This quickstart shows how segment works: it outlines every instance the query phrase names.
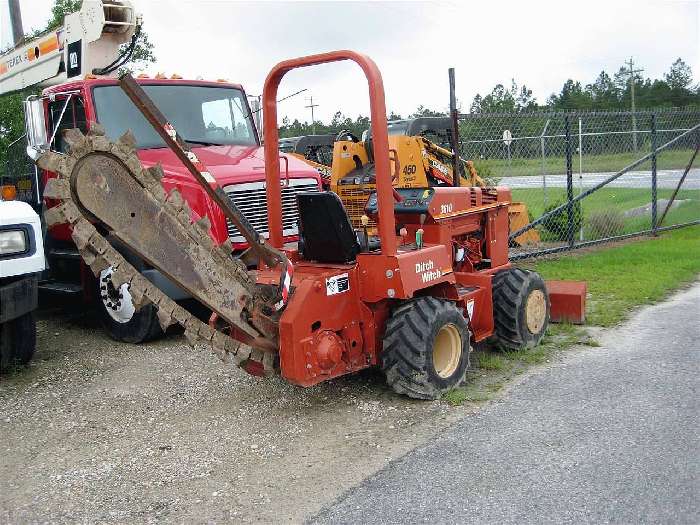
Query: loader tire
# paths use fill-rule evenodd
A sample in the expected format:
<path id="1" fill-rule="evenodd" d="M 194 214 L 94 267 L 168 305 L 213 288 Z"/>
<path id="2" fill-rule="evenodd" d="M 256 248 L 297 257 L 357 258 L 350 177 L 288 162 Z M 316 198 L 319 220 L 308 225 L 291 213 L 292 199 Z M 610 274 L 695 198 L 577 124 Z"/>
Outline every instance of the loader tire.
<path id="1" fill-rule="evenodd" d="M 1 324 L 0 325 L 0 372 L 7 372 L 12 370 L 16 367 L 25 365 L 29 363 L 33 356 L 36 348 L 36 324 L 34 312 L 29 312 L 21 316 Z"/>
<path id="2" fill-rule="evenodd" d="M 129 284 L 123 284 L 117 291 L 111 282 L 111 267 L 102 271 L 98 277 L 97 295 L 96 300 L 103 326 L 111 338 L 117 341 L 137 344 L 147 342 L 158 338 L 163 335 L 163 331 L 158 320 L 156 307 L 151 303 L 144 305 L 138 310 L 134 307 L 129 290 Z"/>
<path id="3" fill-rule="evenodd" d="M 419 399 L 437 399 L 445 391 L 458 385 L 463 380 L 469 364 L 470 341 L 467 321 L 458 308 L 451 302 L 430 297 L 421 297 L 401 303 L 392 313 L 386 324 L 381 357 L 381 366 L 386 376 L 387 382 L 395 392 Z"/>
<path id="4" fill-rule="evenodd" d="M 507 350 L 517 350 L 533 348 L 540 342 L 548 326 L 550 314 L 550 302 L 544 281 L 538 273 L 517 268 L 510 268 L 496 273 L 493 278 L 493 307 L 495 331 L 491 341 L 497 347 Z"/>

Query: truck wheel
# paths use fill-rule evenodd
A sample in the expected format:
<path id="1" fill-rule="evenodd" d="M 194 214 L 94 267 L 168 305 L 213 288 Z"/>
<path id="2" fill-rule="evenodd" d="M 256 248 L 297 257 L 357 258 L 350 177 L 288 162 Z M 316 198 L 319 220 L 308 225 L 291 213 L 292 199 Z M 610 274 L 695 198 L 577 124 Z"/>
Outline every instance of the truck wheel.
<path id="1" fill-rule="evenodd" d="M 511 268 L 495 273 L 493 280 L 493 305 L 495 332 L 492 341 L 497 346 L 509 350 L 529 349 L 539 344 L 548 326 L 550 313 L 550 302 L 544 281 L 538 273 L 517 268 Z"/>
<path id="2" fill-rule="evenodd" d="M 437 399 L 441 393 L 459 384 L 463 379 L 469 364 L 469 353 L 470 347 L 467 322 L 463 315 L 453 303 L 431 297 L 421 297 L 405 302 L 395 309 L 386 324 L 381 361 L 381 365 L 390 386 L 398 393 L 421 399 Z"/>
<path id="3" fill-rule="evenodd" d="M 10 321 L 0 324 L 0 372 L 6 372 L 19 365 L 25 365 L 30 361 L 34 354 L 36 346 L 36 324 L 34 312 L 30 312 Z"/>
<path id="4" fill-rule="evenodd" d="M 110 267 L 101 272 L 98 282 L 97 301 L 101 316 L 102 323 L 110 337 L 118 341 L 130 343 L 142 343 L 155 339 L 163 334 L 158 320 L 155 306 L 150 303 L 143 305 L 141 309 L 137 311 L 133 303 L 129 289 L 129 284 L 122 284 L 118 290 L 114 287 L 111 277 L 114 270 Z"/>

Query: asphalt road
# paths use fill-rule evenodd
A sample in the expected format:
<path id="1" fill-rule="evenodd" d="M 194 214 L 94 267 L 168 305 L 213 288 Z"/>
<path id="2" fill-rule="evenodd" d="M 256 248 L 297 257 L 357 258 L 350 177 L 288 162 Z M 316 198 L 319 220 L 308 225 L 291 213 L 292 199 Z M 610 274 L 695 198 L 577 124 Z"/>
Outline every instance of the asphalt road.
<path id="1" fill-rule="evenodd" d="M 607 186 L 614 188 L 651 188 L 651 173 L 647 171 L 632 171 L 621 176 Z M 517 189 L 528 188 L 542 188 L 543 181 L 541 175 L 533 175 L 529 176 L 523 176 L 505 177 L 501 179 L 501 184 Z M 573 180 L 575 189 L 579 189 L 579 183 L 584 189 L 592 187 L 610 177 L 613 173 L 583 173 L 579 180 L 579 174 L 575 171 Z M 682 176 L 684 170 L 658 170 L 657 175 L 657 187 L 661 189 L 674 189 Z M 690 169 L 683 185 L 682 189 L 700 189 L 700 169 Z M 566 188 L 566 175 L 562 174 L 546 175 L 546 185 L 550 188 Z"/>
<path id="2" fill-rule="evenodd" d="M 425 447 L 409 453 L 351 491 L 315 518 L 314 523 L 577 523 L 700 523 L 700 440 L 698 436 L 698 340 L 700 336 L 700 284 L 665 303 L 640 311 L 629 323 L 602 336 L 601 347 L 576 352 L 549 368 L 531 375 L 498 402 L 492 404 L 477 415 L 466 417 Z"/>

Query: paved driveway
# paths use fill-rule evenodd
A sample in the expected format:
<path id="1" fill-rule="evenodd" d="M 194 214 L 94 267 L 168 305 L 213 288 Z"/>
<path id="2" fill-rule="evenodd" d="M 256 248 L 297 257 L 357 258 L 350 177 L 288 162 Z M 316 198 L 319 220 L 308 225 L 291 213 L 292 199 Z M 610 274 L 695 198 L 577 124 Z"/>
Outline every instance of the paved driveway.
<path id="1" fill-rule="evenodd" d="M 317 523 L 700 523 L 699 408 L 698 391 L 700 284 L 667 302 L 644 310 L 624 326 L 603 336 L 601 347 L 581 351 L 516 385 L 504 399 L 454 425 L 429 445 L 409 453 L 351 491 L 315 519 Z"/>

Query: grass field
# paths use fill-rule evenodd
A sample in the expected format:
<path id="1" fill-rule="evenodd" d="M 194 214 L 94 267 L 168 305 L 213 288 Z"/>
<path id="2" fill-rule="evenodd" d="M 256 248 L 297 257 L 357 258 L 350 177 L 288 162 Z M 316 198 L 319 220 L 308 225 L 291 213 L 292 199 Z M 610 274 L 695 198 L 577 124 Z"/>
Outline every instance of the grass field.
<path id="1" fill-rule="evenodd" d="M 493 159 L 479 160 L 477 164 L 479 169 L 484 172 L 489 171 L 491 176 L 500 177 L 534 175 L 542 175 L 542 158 L 513 158 L 509 161 L 505 159 Z M 584 155 L 582 159 L 582 168 L 584 173 L 617 172 L 648 153 L 645 149 L 635 152 L 594 155 Z M 693 153 L 693 149 L 680 149 L 678 150 L 665 150 L 657 155 L 657 169 L 682 169 L 686 167 Z M 566 174 L 566 161 L 564 156 L 545 156 L 544 170 L 545 174 Z M 579 171 L 579 157 L 574 154 L 573 163 L 574 173 Z M 650 162 L 648 160 L 637 169 L 649 169 Z"/>
<path id="2" fill-rule="evenodd" d="M 649 189 L 617 188 L 606 187 L 581 200 L 584 230 L 584 240 L 596 239 L 605 236 L 618 235 L 651 229 L 651 218 L 650 213 L 634 217 L 624 217 L 624 212 L 650 204 L 651 194 Z M 680 190 L 675 200 L 681 203 L 669 211 L 662 225 L 680 224 L 700 219 L 700 190 Z M 543 192 L 539 189 L 514 189 L 512 192 L 514 201 L 526 202 L 531 218 L 539 218 L 545 211 Z M 563 203 L 566 198 L 566 190 L 562 188 L 550 188 L 547 193 L 549 205 L 556 202 Z M 673 189 L 661 189 L 657 191 L 658 199 L 670 199 Z M 542 227 L 537 227 L 544 241 L 553 240 Z M 659 206 L 657 218 L 661 218 L 664 208 Z"/>
<path id="3" fill-rule="evenodd" d="M 629 317 L 636 307 L 661 300 L 680 287 L 697 279 L 700 274 L 700 225 L 662 233 L 658 238 L 628 241 L 617 246 L 596 249 L 585 253 L 571 253 L 554 260 L 546 260 L 522 265 L 536 270 L 546 279 L 585 280 L 588 286 L 587 325 L 610 327 Z M 568 324 L 551 325 L 542 343 L 533 350 L 516 352 L 503 352 L 482 348 L 475 352 L 472 357 L 474 370 L 469 372 L 465 386 L 454 389 L 445 395 L 446 402 L 459 405 L 467 401 L 476 402 L 488 400 L 515 376 L 527 370 L 532 365 L 549 361 L 554 355 L 576 344 L 598 346 L 597 341 L 589 336 L 585 329 Z"/>

